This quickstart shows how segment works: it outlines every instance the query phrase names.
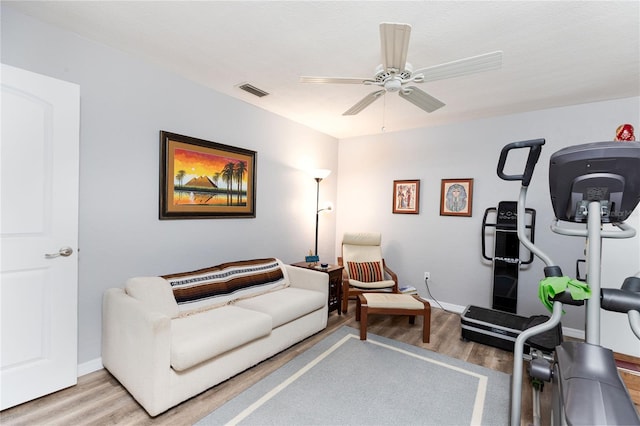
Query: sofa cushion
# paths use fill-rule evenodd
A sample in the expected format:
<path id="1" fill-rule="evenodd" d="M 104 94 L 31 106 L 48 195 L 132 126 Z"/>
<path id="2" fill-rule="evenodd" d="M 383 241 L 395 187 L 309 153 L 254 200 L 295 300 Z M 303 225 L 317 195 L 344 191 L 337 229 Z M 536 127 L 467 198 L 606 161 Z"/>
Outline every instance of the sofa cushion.
<path id="1" fill-rule="evenodd" d="M 166 280 L 160 277 L 135 277 L 126 281 L 125 288 L 127 294 L 142 302 L 150 310 L 162 313 L 171 318 L 178 316 L 179 309 L 169 284 Z"/>
<path id="2" fill-rule="evenodd" d="M 347 262 L 349 277 L 360 282 L 371 282 L 382 281 L 384 280 L 382 269 L 381 262 L 377 261 L 371 262 L 351 262 Z"/>
<path id="3" fill-rule="evenodd" d="M 225 305 L 240 298 L 249 297 L 287 287 L 289 282 L 285 269 L 279 260 L 272 258 L 270 259 L 258 259 L 226 263 L 212 267 L 189 272 L 167 275 L 163 276 L 170 284 L 181 314 L 187 314 Z"/>
<path id="4" fill-rule="evenodd" d="M 255 297 L 245 299 L 235 302 L 233 306 L 236 306 L 265 313 L 271 317 L 273 329 L 324 307 L 327 303 L 326 295 L 317 291 L 288 287 L 288 288 Z"/>
<path id="5" fill-rule="evenodd" d="M 200 363 L 247 343 L 270 334 L 272 327 L 272 318 L 263 313 L 232 306 L 223 306 L 193 315 L 173 319 L 171 323 L 171 367 L 177 371 L 183 371 Z"/>

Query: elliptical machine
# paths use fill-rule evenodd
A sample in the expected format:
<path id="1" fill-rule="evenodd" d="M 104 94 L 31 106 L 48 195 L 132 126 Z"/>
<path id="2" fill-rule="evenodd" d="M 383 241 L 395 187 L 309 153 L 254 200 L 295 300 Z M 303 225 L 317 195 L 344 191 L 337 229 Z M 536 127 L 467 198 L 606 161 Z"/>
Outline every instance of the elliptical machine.
<path id="1" fill-rule="evenodd" d="M 556 218 L 551 228 L 554 233 L 587 238 L 587 275 L 591 296 L 586 302 L 585 326 L 587 343 L 565 342 L 556 347 L 554 359 L 550 362 L 543 358 L 531 361 L 530 375 L 553 384 L 551 424 L 640 425 L 640 421 L 627 390 L 617 371 L 611 350 L 600 346 L 600 308 L 627 314 L 632 331 L 640 340 L 640 271 L 636 276 L 625 279 L 620 289 L 600 288 L 601 238 L 629 238 L 635 236 L 635 230 L 624 222 L 640 202 L 640 142 L 599 142 L 568 147 L 553 154 L 550 159 L 549 176 L 550 195 Z M 517 234 L 522 244 L 545 263 L 544 273 L 546 278 L 541 281 L 539 294 L 543 303 L 552 309 L 552 314 L 548 321 L 523 331 L 515 341 L 511 394 L 511 426 L 520 425 L 523 358 L 525 342 L 530 338 L 553 328 L 560 324 L 563 303 L 579 306 L 585 304 L 585 300 L 575 300 L 572 296 L 576 282 L 564 276 L 559 266 L 528 239 L 523 224 L 518 220 Z M 518 215 L 524 215 L 528 188 L 545 139 L 509 143 L 502 149 L 497 170 L 499 178 L 522 181 L 518 203 Z M 515 149 L 529 149 L 525 169 L 522 175 L 506 175 L 504 169 L 509 152 Z M 560 226 L 560 221 L 584 224 L 584 229 Z M 618 230 L 602 230 L 604 223 L 612 224 Z M 583 292 L 589 294 L 589 288 L 577 288 L 575 293 Z"/>

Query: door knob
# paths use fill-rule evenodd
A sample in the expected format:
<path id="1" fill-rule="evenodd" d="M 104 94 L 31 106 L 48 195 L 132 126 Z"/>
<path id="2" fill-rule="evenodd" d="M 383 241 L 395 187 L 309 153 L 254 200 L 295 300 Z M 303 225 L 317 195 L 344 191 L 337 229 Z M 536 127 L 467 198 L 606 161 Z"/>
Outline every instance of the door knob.
<path id="1" fill-rule="evenodd" d="M 73 252 L 73 249 L 69 247 L 63 247 L 56 253 L 45 254 L 45 259 L 50 259 L 55 258 L 61 256 L 66 257 L 70 256 Z"/>

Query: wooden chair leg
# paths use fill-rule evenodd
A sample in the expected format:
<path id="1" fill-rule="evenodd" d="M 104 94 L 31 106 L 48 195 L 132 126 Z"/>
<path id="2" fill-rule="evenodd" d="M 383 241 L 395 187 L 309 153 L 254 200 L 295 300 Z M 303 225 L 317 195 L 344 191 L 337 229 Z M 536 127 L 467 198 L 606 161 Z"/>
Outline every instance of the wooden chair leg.
<path id="1" fill-rule="evenodd" d="M 341 308 L 342 313 L 346 314 L 348 311 L 349 288 L 349 285 L 345 282 L 343 282 L 342 297 L 342 302 L 341 300 L 342 306 L 342 310 Z"/>
<path id="2" fill-rule="evenodd" d="M 356 314 L 360 320 L 360 340 L 367 340 L 367 333 L 368 311 L 368 307 L 366 299 L 363 295 L 358 295 L 358 308 Z"/>
<path id="3" fill-rule="evenodd" d="M 416 316 L 414 315 L 410 315 L 409 318 L 409 324 L 414 325 L 412 324 L 416 324 L 415 323 Z"/>
<path id="4" fill-rule="evenodd" d="M 431 307 L 429 303 L 425 302 L 423 318 L 423 342 L 425 343 L 429 343 L 430 339 L 430 333 Z"/>

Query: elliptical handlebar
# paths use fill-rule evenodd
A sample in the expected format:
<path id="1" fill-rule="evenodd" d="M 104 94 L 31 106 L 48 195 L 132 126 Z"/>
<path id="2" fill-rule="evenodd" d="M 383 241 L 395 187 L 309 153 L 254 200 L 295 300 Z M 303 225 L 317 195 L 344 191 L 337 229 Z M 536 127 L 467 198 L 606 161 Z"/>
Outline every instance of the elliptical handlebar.
<path id="1" fill-rule="evenodd" d="M 609 311 L 621 313 L 626 313 L 631 310 L 635 310 L 640 312 L 640 290 L 633 290 L 631 283 L 634 279 L 636 282 L 635 287 L 640 288 L 640 278 L 636 277 L 629 277 L 624 282 L 620 289 L 610 288 L 601 288 L 601 308 Z"/>
<path id="2" fill-rule="evenodd" d="M 620 289 L 606 288 L 601 288 L 601 308 L 608 311 L 623 313 L 628 315 L 629 323 L 634 334 L 640 339 L 640 272 L 635 276 L 626 278 L 623 283 Z"/>
<path id="3" fill-rule="evenodd" d="M 532 177 L 535 166 L 539 158 L 541 151 L 541 146 L 545 144 L 545 139 L 533 139 L 535 140 L 530 140 L 515 142 L 505 145 L 501 151 L 497 169 L 497 173 L 500 178 L 504 180 L 511 181 L 519 180 L 522 181 L 522 186 L 528 187 Z M 524 172 L 519 175 L 508 175 L 504 173 L 504 169 L 509 151 L 523 148 L 529 148 L 529 152 Z"/>
<path id="4" fill-rule="evenodd" d="M 545 139 L 536 139 L 511 143 L 504 146 L 501 152 L 497 168 L 497 175 L 504 180 L 513 181 L 522 180 L 516 213 L 520 219 L 525 216 L 528 187 L 541 152 L 541 148 L 545 143 Z M 552 329 L 560 324 L 562 315 L 562 302 L 555 300 L 552 306 L 552 316 L 547 321 L 522 331 L 516 339 L 514 346 L 514 360 L 512 376 L 510 425 L 515 426 L 520 424 L 521 410 L 521 395 L 523 360 L 525 342 L 531 337 Z M 534 244 L 526 235 L 524 220 L 517 220 L 517 234 L 520 241 L 529 251 L 545 263 L 545 276 L 562 276 L 561 270 L 550 257 Z M 508 155 L 512 149 L 530 148 L 523 175 L 505 175 L 504 169 Z"/>
<path id="5" fill-rule="evenodd" d="M 631 238 L 635 236 L 636 230 L 625 222 L 617 222 L 611 224 L 618 229 L 606 230 L 601 230 L 600 233 L 601 237 L 605 238 L 620 239 Z M 568 236 L 588 237 L 588 231 L 583 229 L 569 228 L 564 228 L 559 225 L 559 221 L 556 217 L 551 224 L 551 230 L 555 233 Z"/>
<path id="6" fill-rule="evenodd" d="M 622 289 L 604 288 L 601 291 L 601 308 L 608 311 L 622 313 L 626 313 L 631 310 L 635 310 L 640 312 L 640 293 L 638 293 Z"/>

